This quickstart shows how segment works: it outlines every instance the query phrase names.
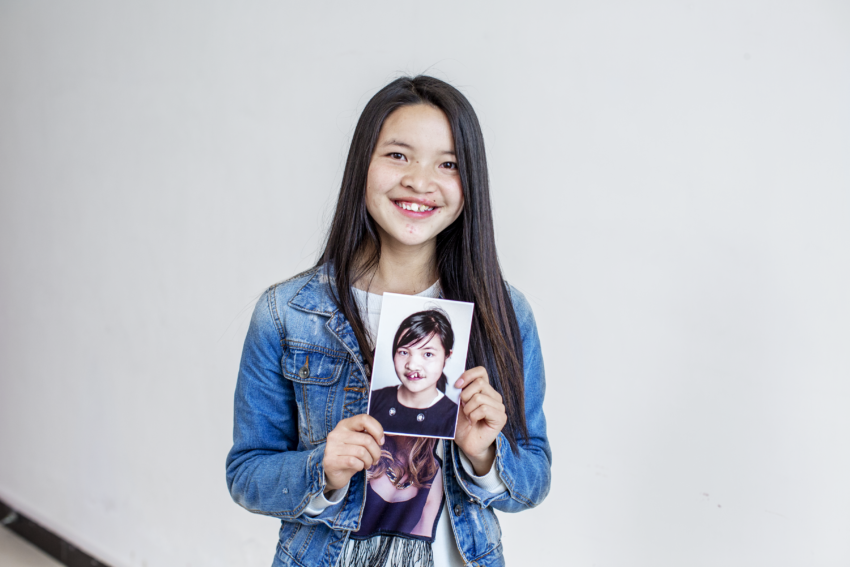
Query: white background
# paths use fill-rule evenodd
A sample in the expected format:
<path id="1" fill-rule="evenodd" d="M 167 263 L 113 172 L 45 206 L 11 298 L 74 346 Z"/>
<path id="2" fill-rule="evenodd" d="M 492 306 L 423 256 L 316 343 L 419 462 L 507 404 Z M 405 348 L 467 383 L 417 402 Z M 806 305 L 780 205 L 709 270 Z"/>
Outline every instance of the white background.
<path id="1" fill-rule="evenodd" d="M 488 147 L 498 243 L 505 275 L 527 296 L 536 313 L 547 370 L 546 410 L 554 458 L 552 492 L 539 509 L 501 517 L 506 555 L 511 565 L 620 566 L 845 566 L 850 564 L 850 114 L 850 9 L 846 2 L 741 0 L 385 3 L 381 2 L 39 1 L 3 0 L 0 11 L 0 497 L 114 566 L 269 566 L 275 548 L 277 521 L 248 513 L 232 503 L 224 485 L 224 461 L 231 439 L 232 396 L 241 347 L 253 303 L 266 286 L 313 265 L 331 212 L 354 122 L 369 96 L 400 73 L 428 72 L 458 85 L 478 110 Z"/>
<path id="2" fill-rule="evenodd" d="M 382 297 L 381 314 L 376 344 L 375 359 L 372 378 L 372 392 L 387 386 L 398 386 L 400 382 L 395 370 L 392 345 L 395 335 L 404 319 L 416 312 L 436 308 L 442 309 L 448 317 L 454 334 L 454 343 L 451 356 L 446 360 L 444 371 L 448 380 L 445 395 L 457 404 L 461 391 L 453 386 L 465 369 L 474 304 L 462 302 L 385 293 Z"/>

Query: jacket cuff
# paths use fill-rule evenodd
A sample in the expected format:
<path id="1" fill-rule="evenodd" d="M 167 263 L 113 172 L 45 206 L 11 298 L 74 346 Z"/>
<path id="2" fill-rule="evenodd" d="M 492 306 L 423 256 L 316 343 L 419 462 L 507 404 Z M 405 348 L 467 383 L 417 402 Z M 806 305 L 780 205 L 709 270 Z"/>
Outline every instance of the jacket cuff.
<path id="1" fill-rule="evenodd" d="M 325 446 L 322 444 L 313 449 L 310 453 L 307 463 L 307 477 L 309 481 L 308 491 L 311 499 L 320 494 L 322 494 L 326 487 L 326 481 L 324 473 L 323 464 L 324 450 Z"/>
<path id="2" fill-rule="evenodd" d="M 481 476 L 475 475 L 474 467 L 468 457 L 461 448 L 458 453 L 462 467 L 471 481 L 491 494 L 499 494 L 505 491 L 506 487 L 499 476 L 495 462 L 495 458 L 488 472 Z"/>
<path id="3" fill-rule="evenodd" d="M 484 478 L 495 471 L 497 477 L 502 487 L 502 491 L 494 493 L 477 483 L 473 474 L 469 473 L 463 465 L 460 448 L 453 442 L 451 443 L 452 461 L 458 483 L 467 495 L 475 502 L 485 507 L 490 505 L 494 502 L 509 498 L 510 485 L 505 476 L 504 457 L 505 450 L 510 451 L 510 445 L 500 432 L 496 440 L 496 455 L 490 474 L 478 478 Z"/>
<path id="4" fill-rule="evenodd" d="M 350 482 L 343 487 L 333 491 L 326 496 L 324 491 L 313 497 L 303 512 L 306 516 L 314 517 L 318 515 L 327 508 L 340 503 L 344 499 L 347 494 L 350 484 Z M 324 482 L 326 486 L 326 476 Z"/>
<path id="5" fill-rule="evenodd" d="M 307 465 L 310 481 L 309 494 L 302 512 L 308 519 L 306 523 L 321 523 L 335 530 L 359 530 L 360 514 L 365 495 L 365 472 L 362 471 L 352 476 L 347 486 L 334 492 L 329 501 L 323 495 L 326 485 L 323 463 L 325 445 L 321 444 L 312 451 Z M 317 509 L 313 505 L 323 500 L 329 502 L 328 506 L 317 510 L 315 514 L 310 512 Z"/>

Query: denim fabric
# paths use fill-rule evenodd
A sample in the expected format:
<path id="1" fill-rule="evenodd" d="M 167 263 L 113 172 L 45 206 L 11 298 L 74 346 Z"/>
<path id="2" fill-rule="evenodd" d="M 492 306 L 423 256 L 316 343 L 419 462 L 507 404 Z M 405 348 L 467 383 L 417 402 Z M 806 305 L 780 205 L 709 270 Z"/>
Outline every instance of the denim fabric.
<path id="1" fill-rule="evenodd" d="M 274 566 L 334 567 L 351 531 L 358 530 L 366 492 L 365 472 L 353 476 L 345 499 L 313 517 L 302 514 L 313 497 L 325 489 L 322 460 L 327 435 L 340 420 L 367 412 L 369 385 L 365 365 L 351 327 L 330 297 L 328 269 L 315 268 L 270 288 L 257 303 L 245 341 L 235 395 L 233 446 L 227 458 L 227 483 L 234 501 L 250 511 L 282 519 Z M 493 508 L 511 513 L 538 505 L 549 492 L 551 455 L 542 408 L 545 386 L 543 364 L 535 322 L 530 307 L 522 295 L 511 287 L 511 295 L 522 336 L 524 361 L 526 414 L 529 436 L 515 455 L 503 434 L 498 435 L 496 468 L 508 490 L 496 496 L 478 487 L 463 470 L 455 443 L 443 440 L 447 464 L 443 470 L 449 517 L 461 554 L 467 565 L 493 566 L 504 565 L 500 527 Z"/>

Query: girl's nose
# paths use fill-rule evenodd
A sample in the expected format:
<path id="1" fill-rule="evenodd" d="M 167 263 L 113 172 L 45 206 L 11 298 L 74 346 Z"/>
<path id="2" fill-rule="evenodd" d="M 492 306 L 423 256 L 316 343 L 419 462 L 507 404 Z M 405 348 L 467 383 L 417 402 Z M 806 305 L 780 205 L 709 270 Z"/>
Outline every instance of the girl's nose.
<path id="1" fill-rule="evenodd" d="M 411 189 L 418 193 L 428 193 L 433 191 L 433 180 L 426 167 L 418 163 L 413 163 L 407 170 L 401 181 L 402 185 Z"/>

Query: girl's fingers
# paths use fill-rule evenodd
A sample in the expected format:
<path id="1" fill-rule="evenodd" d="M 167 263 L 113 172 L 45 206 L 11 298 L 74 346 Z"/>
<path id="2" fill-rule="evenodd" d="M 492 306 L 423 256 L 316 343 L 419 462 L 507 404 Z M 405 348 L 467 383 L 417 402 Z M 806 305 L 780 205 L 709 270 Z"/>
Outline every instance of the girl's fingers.
<path id="1" fill-rule="evenodd" d="M 454 386 L 459 389 L 463 388 L 482 376 L 489 384 L 487 373 L 484 367 L 479 366 L 465 371 L 456 382 Z"/>
<path id="2" fill-rule="evenodd" d="M 381 451 L 380 447 L 371 435 L 363 433 L 352 432 L 348 438 L 343 442 L 347 445 L 359 446 L 364 448 L 369 452 L 374 462 L 380 459 Z"/>
<path id="3" fill-rule="evenodd" d="M 498 413 L 505 414 L 505 407 L 501 402 L 490 397 L 480 394 L 476 394 L 472 399 L 463 406 L 463 410 L 464 414 L 470 417 L 479 407 L 486 406 L 490 407 Z"/>
<path id="4" fill-rule="evenodd" d="M 338 454 L 338 456 L 348 459 L 353 458 L 357 460 L 357 463 L 355 463 L 354 470 L 362 470 L 370 468 L 377 459 L 375 459 L 371 452 L 364 447 L 359 445 L 344 445 Z"/>
<path id="5" fill-rule="evenodd" d="M 355 431 L 361 431 L 367 433 L 372 436 L 379 445 L 383 445 L 384 441 L 384 433 L 381 424 L 373 417 L 366 414 L 361 414 L 342 421 L 350 422 L 350 430 Z"/>
<path id="6" fill-rule="evenodd" d="M 469 420 L 474 423 L 480 421 L 484 421 L 489 424 L 500 425 L 498 424 L 504 425 L 506 418 L 504 412 L 500 412 L 495 408 L 486 404 L 482 404 L 468 414 Z"/>
<path id="7" fill-rule="evenodd" d="M 364 414 L 340 421 L 334 429 L 328 434 L 323 461 L 323 465 L 326 473 L 334 477 L 334 488 L 341 486 L 349 479 L 354 472 L 367 469 L 380 459 L 381 450 L 379 445 L 383 444 L 384 438 L 383 430 L 379 422 L 372 417 Z"/>
<path id="8" fill-rule="evenodd" d="M 367 434 L 373 438 L 380 446 L 383 441 L 383 430 L 379 422 L 372 417 L 364 414 L 341 420 L 328 435 L 327 440 L 328 445 L 333 445 L 343 443 L 353 435 L 360 433 Z"/>
<path id="9" fill-rule="evenodd" d="M 349 455 L 340 455 L 332 462 L 330 467 L 325 467 L 326 475 L 330 469 L 330 471 L 347 471 L 358 472 L 362 470 L 367 470 L 372 465 L 367 465 L 367 463 L 358 457 Z M 350 479 L 350 473 L 348 476 Z"/>
<path id="10" fill-rule="evenodd" d="M 468 384 L 468 386 L 463 389 L 460 396 L 461 402 L 468 403 L 471 398 L 477 394 L 482 394 L 501 402 L 503 397 L 487 382 L 479 379 L 476 380 Z"/>
<path id="11" fill-rule="evenodd" d="M 354 472 L 367 469 L 371 467 L 377 459 L 374 459 L 372 453 L 364 447 L 359 445 L 343 445 L 331 457 L 327 466 L 324 468 L 334 470 L 342 470 Z"/>
<path id="12" fill-rule="evenodd" d="M 464 416 L 463 426 L 459 420 L 455 440 L 467 455 L 479 455 L 483 451 L 489 451 L 488 447 L 492 447 L 495 435 L 503 428 L 507 421 L 505 407 L 502 401 L 502 397 L 490 384 L 486 370 L 482 367 L 476 367 L 465 372 L 457 382 L 458 387 L 462 387 L 460 398 Z"/>

